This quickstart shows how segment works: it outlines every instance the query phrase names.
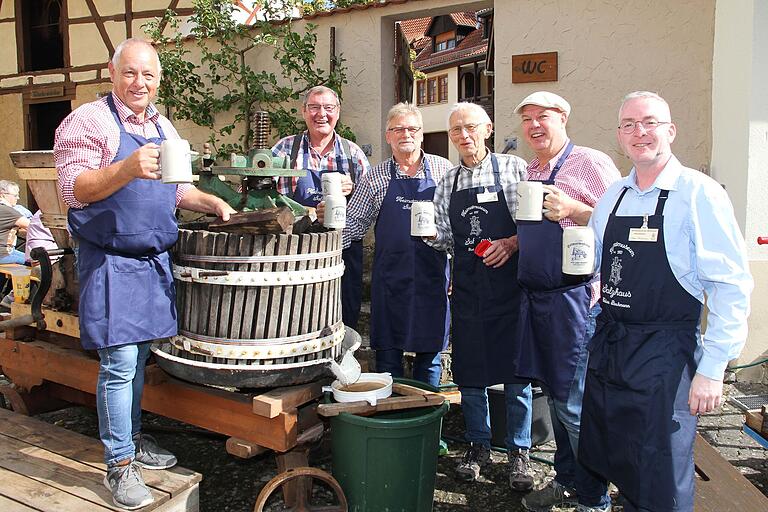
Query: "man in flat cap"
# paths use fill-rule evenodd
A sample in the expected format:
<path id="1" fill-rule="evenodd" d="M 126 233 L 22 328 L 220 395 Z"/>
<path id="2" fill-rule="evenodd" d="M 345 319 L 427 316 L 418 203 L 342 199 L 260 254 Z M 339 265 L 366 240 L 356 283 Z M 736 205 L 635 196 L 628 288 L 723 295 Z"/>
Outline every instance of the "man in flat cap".
<path id="1" fill-rule="evenodd" d="M 599 312 L 599 281 L 592 275 L 573 278 L 562 273 L 562 245 L 564 229 L 570 226 L 586 226 L 593 207 L 609 185 L 621 178 L 620 173 L 607 155 L 594 149 L 573 145 L 565 129 L 572 109 L 566 100 L 552 92 L 540 91 L 527 96 L 516 108 L 515 113 L 520 115 L 524 138 L 537 157 L 527 165 L 527 181 L 541 181 L 546 194 L 543 205 L 546 213 L 541 221 L 517 220 L 519 243 L 518 279 L 523 291 L 520 310 L 520 351 L 513 362 L 517 375 L 540 381 L 548 389 L 550 410 L 556 443 L 555 463 L 556 477 L 547 486 L 528 495 L 522 500 L 526 510 L 549 511 L 553 506 L 578 505 L 580 511 L 605 511 L 611 508 L 604 482 L 592 476 L 577 463 L 581 410 L 588 351 L 586 346 L 594 331 L 596 317 Z"/>

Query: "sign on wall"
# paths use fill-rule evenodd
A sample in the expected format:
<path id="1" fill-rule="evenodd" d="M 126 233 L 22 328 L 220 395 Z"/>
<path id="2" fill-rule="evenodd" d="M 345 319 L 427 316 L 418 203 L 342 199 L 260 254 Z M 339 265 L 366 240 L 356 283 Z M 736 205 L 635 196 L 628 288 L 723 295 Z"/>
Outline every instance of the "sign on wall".
<path id="1" fill-rule="evenodd" d="M 537 82 L 558 81 L 558 52 L 548 52 L 546 53 L 522 54 L 512 56 L 512 83 L 518 83 Z"/>

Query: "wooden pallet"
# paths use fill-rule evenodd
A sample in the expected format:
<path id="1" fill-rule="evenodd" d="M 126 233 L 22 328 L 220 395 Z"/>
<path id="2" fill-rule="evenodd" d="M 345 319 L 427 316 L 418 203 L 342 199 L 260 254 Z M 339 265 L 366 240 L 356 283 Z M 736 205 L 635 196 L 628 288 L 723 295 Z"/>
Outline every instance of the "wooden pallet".
<path id="1" fill-rule="evenodd" d="M 106 470 L 103 460 L 103 447 L 99 441 L 23 415 L 0 409 L 0 510 L 7 512 L 68 512 L 121 510 L 112 503 L 111 494 L 102 483 Z M 153 503 L 140 511 L 173 512 L 199 512 L 198 488 L 201 474 L 177 466 L 169 470 L 143 472 L 143 476 L 155 499 Z"/>

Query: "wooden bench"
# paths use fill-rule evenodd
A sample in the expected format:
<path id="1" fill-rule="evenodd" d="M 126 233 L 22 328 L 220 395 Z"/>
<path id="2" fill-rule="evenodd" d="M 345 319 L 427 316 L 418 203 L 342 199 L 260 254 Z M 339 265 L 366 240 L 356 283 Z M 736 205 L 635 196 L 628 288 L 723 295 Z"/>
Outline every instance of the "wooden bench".
<path id="1" fill-rule="evenodd" d="M 121 510 L 112 503 L 111 494 L 103 484 L 106 468 L 103 462 L 103 447 L 99 441 L 47 423 L 0 408 L 0 509 L 4 512 L 71 512 Z M 143 471 L 143 476 L 155 499 L 154 503 L 139 510 L 163 512 L 199 512 L 198 485 L 201 479 L 200 474 L 177 466 L 169 470 L 157 471 Z"/>
<path id="2" fill-rule="evenodd" d="M 765 512 L 768 508 L 768 499 L 732 465 L 717 452 L 701 435 L 697 434 L 695 441 L 694 454 L 697 477 L 696 481 L 695 512 L 721 512 L 731 510 L 742 512 Z"/>

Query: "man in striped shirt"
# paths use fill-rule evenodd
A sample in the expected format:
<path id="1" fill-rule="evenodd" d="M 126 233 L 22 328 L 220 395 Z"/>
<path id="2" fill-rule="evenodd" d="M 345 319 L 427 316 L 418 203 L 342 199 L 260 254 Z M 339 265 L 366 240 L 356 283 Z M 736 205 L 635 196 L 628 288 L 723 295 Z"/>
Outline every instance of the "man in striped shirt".
<path id="1" fill-rule="evenodd" d="M 335 130 L 340 114 L 340 102 L 336 92 L 326 86 L 316 86 L 307 91 L 302 106 L 302 115 L 308 129 L 300 134 L 286 137 L 277 142 L 272 151 L 274 156 L 290 158 L 291 168 L 308 170 L 305 177 L 282 177 L 278 179 L 277 186 L 279 192 L 306 206 L 316 207 L 322 199 L 321 174 L 327 172 L 338 172 L 342 174 L 342 191 L 348 198 L 360 177 L 371 168 L 366 157 L 356 144 L 338 135 Z M 343 253 L 345 271 L 342 280 L 342 316 L 345 325 L 355 329 L 358 321 L 362 296 L 362 242 L 358 240 L 352 243 Z"/>
<path id="2" fill-rule="evenodd" d="M 375 222 L 375 253 L 373 263 L 371 298 L 371 345 L 376 351 L 376 364 L 378 372 L 389 372 L 395 377 L 403 377 L 402 351 L 416 352 L 413 372 L 413 378 L 438 386 L 441 372 L 440 353 L 447 347 L 449 324 L 447 288 L 448 284 L 448 267 L 445 253 L 428 247 L 419 239 L 410 235 L 411 204 L 415 201 L 431 201 L 435 188 L 452 165 L 447 159 L 422 152 L 423 125 L 421 112 L 414 105 L 399 103 L 391 108 L 387 117 L 386 140 L 392 149 L 392 157 L 382 162 L 360 178 L 347 208 L 347 224 L 342 233 L 344 246 L 362 238 Z"/>
<path id="3" fill-rule="evenodd" d="M 100 364 L 96 390 L 100 437 L 105 447 L 105 462 L 108 468 L 104 481 L 118 507 L 129 509 L 140 508 L 152 502 L 153 497 L 136 468 L 165 469 L 175 465 L 177 457 L 158 446 L 154 440 L 141 432 L 141 399 L 144 381 L 144 369 L 152 340 L 175 335 L 177 331 L 175 296 L 169 251 L 178 236 L 175 207 L 216 214 L 226 221 L 234 211 L 222 200 L 188 185 L 165 184 L 160 181 L 159 166 L 160 144 L 163 140 L 180 138 L 170 121 L 161 115 L 151 102 L 155 97 L 161 74 L 159 58 L 151 44 L 141 39 L 129 39 L 117 46 L 109 67 L 113 87 L 111 95 L 80 107 L 70 114 L 55 131 L 54 154 L 61 195 L 70 208 L 68 214 L 69 227 L 78 245 L 78 266 L 80 293 L 79 314 L 81 344 L 98 352 Z"/>
<path id="4" fill-rule="evenodd" d="M 545 219 L 538 221 L 518 220 L 519 256 L 518 278 L 524 293 L 521 302 L 521 349 L 513 364 L 519 375 L 542 382 L 548 389 L 550 412 L 557 448 L 555 459 L 556 476 L 547 486 L 526 496 L 522 501 L 526 509 L 538 512 L 550 510 L 553 506 L 578 505 L 580 511 L 603 511 L 611 508 L 604 483 L 593 477 L 576 461 L 587 358 L 587 344 L 595 329 L 595 320 L 599 312 L 599 282 L 591 275 L 573 277 L 562 273 L 562 251 L 563 229 L 572 226 L 586 226 L 594 206 L 609 185 L 620 179 L 620 173 L 607 155 L 594 149 L 573 145 L 567 136 L 566 127 L 571 108 L 566 100 L 553 93 L 542 91 L 529 95 L 517 106 L 515 113 L 520 114 L 524 138 L 536 155 L 527 168 L 527 181 L 541 181 L 546 194 L 544 201 Z"/>

